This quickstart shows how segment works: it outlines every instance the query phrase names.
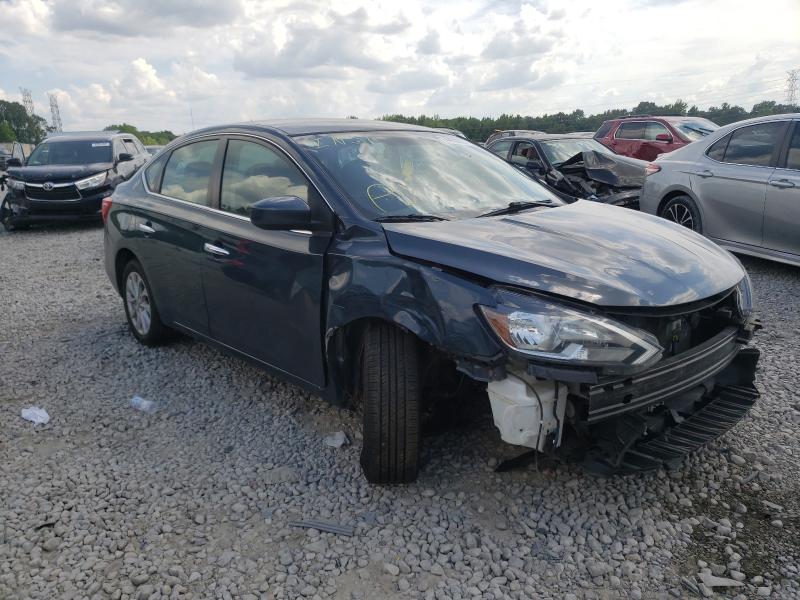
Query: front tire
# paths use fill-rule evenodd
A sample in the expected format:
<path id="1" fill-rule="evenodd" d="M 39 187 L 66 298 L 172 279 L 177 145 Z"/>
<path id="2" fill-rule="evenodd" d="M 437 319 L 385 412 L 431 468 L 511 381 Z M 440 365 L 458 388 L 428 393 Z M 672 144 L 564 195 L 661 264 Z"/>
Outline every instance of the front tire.
<path id="1" fill-rule="evenodd" d="M 131 259 L 124 267 L 122 279 L 122 294 L 127 320 L 132 333 L 142 343 L 152 346 L 162 343 L 167 338 L 167 329 L 161 321 L 152 293 L 149 283 L 139 262 Z"/>
<path id="2" fill-rule="evenodd" d="M 688 228 L 698 233 L 703 233 L 702 222 L 699 209 L 693 199 L 686 195 L 680 195 L 669 200 L 662 208 L 659 216 Z"/>
<path id="3" fill-rule="evenodd" d="M 413 482 L 417 478 L 420 456 L 420 393 L 419 352 L 416 337 L 387 323 L 378 323 L 370 326 L 364 334 L 361 362 L 360 394 L 363 405 L 363 444 L 361 456 L 361 464 L 368 482 L 382 484 Z"/>

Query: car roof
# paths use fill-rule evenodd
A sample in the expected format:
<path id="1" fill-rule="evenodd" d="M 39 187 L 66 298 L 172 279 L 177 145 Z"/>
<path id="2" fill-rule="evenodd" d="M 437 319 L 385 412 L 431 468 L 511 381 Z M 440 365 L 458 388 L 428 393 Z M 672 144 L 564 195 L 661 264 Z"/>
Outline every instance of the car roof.
<path id="1" fill-rule="evenodd" d="M 215 132 L 233 129 L 259 130 L 293 136 L 369 131 L 423 131 L 451 135 L 432 128 L 402 123 L 377 120 L 334 118 L 308 118 L 306 119 L 280 119 L 234 123 L 210 127 L 190 133 L 190 135 Z"/>
<path id="2" fill-rule="evenodd" d="M 492 143 L 499 141 L 525 140 L 546 141 L 550 141 L 564 139 L 593 139 L 593 134 L 589 132 L 577 132 L 573 133 L 562 133 L 558 134 L 536 133 L 529 133 L 501 138 L 493 141 Z"/>
<path id="3" fill-rule="evenodd" d="M 92 140 L 96 140 L 100 139 L 105 140 L 111 140 L 116 137 L 135 137 L 134 134 L 121 133 L 117 131 L 84 131 L 80 132 L 73 132 L 53 133 L 48 135 L 43 141 L 52 141 L 56 140 L 63 141 Z"/>

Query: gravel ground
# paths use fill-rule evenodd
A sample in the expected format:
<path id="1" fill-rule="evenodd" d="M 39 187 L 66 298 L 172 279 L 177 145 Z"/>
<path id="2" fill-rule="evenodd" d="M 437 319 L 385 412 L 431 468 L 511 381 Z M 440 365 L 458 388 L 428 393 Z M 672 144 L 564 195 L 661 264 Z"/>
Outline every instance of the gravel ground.
<path id="1" fill-rule="evenodd" d="M 358 467 L 359 425 L 355 416 L 200 343 L 183 338 L 159 350 L 141 347 L 126 330 L 122 304 L 107 281 L 102 264 L 102 230 L 95 226 L 64 226 L 0 236 L 0 574 L 0 598 L 515 598 L 690 598 L 709 595 L 783 598 L 800 597 L 800 446 L 798 442 L 800 370 L 800 269 L 747 258 L 765 327 L 756 340 L 763 353 L 757 381 L 763 397 L 749 417 L 714 445 L 689 459 L 680 470 L 626 478 L 597 479 L 569 465 L 540 465 L 503 475 L 492 472 L 496 462 L 514 454 L 514 449 L 501 443 L 486 410 L 425 439 L 427 463 L 417 484 L 400 487 L 368 486 Z M 356 527 L 354 537 L 289 526 L 294 519 L 317 519 Z M 20 418 L 22 407 L 44 406 L 52 421 L 36 427 Z M 345 430 L 354 444 L 337 449 L 324 445 L 324 435 Z M 128 406 L 133 395 L 156 401 L 159 411 L 147 415 Z M 712 574 L 743 585 L 712 587 Z"/>

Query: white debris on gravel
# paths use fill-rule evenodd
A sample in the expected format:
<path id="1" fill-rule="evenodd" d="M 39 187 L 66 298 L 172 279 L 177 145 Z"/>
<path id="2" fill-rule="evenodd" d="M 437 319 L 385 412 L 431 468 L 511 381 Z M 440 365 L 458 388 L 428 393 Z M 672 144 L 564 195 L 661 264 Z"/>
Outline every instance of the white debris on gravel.
<path id="1" fill-rule="evenodd" d="M 747 258 L 765 327 L 755 342 L 762 352 L 758 383 L 763 395 L 751 415 L 715 444 L 687 460 L 677 471 L 601 480 L 569 466 L 496 474 L 491 467 L 516 452 L 500 442 L 487 411 L 470 424 L 425 439 L 425 465 L 416 485 L 369 486 L 360 472 L 358 418 L 240 361 L 187 338 L 159 348 L 142 347 L 126 330 L 122 306 L 104 273 L 102 231 L 94 226 L 61 227 L 0 236 L 2 310 L 0 314 L 0 346 L 4 348 L 0 408 L 9 415 L 38 402 L 59 416 L 57 426 L 34 430 L 21 419 L 4 419 L 0 436 L 0 598 L 147 599 L 162 598 L 412 598 L 416 599 L 685 598 L 716 594 L 792 599 L 800 592 L 799 502 L 800 344 L 800 269 Z M 132 392 L 159 399 L 159 418 L 145 419 L 118 399 Z M 297 519 L 356 524 L 354 537 L 287 526 Z M 324 435 L 338 430 L 353 432 L 355 443 L 332 452 L 315 451 Z M 697 574 L 709 573 L 739 587 L 708 587 Z"/>
<path id="2" fill-rule="evenodd" d="M 34 425 L 41 424 L 46 424 L 50 422 L 50 417 L 46 410 L 35 406 L 33 407 L 25 408 L 21 410 L 21 417 L 25 420 L 34 423 Z"/>

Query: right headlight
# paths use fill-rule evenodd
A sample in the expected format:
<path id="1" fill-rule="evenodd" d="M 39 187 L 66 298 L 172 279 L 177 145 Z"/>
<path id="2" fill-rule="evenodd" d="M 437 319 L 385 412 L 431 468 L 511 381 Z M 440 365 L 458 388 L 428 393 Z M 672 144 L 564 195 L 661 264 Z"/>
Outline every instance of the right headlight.
<path id="1" fill-rule="evenodd" d="M 521 353 L 549 361 L 589 367 L 615 367 L 621 370 L 640 370 L 648 368 L 660 359 L 663 350 L 655 336 L 645 331 L 628 326 L 615 320 L 558 305 L 539 298 L 506 292 L 499 294 L 501 301 L 496 307 L 480 306 L 480 310 L 493 330 L 508 347 Z"/>

